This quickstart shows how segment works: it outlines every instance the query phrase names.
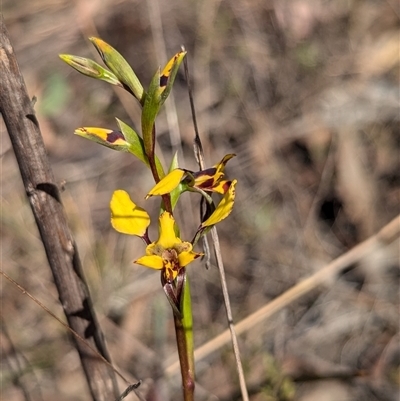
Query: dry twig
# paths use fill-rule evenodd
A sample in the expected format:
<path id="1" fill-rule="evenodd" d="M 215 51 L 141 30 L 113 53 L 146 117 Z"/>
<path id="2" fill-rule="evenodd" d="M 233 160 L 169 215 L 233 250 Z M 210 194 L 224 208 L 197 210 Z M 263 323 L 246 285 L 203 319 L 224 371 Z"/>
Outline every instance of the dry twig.
<path id="1" fill-rule="evenodd" d="M 87 343 L 109 361 L 110 359 L 101 330 L 94 311 L 87 284 L 83 272 L 76 245 L 69 229 L 60 198 L 59 190 L 53 176 L 45 150 L 39 127 L 31 101 L 28 96 L 24 81 L 19 69 L 2 17 L 0 15 L 0 68 L 2 75 L 0 82 L 0 110 L 9 134 L 19 167 L 24 185 L 41 237 L 64 311 L 70 326 L 77 334 L 86 339 Z M 79 354 L 93 400 L 110 400 L 119 395 L 113 370 L 100 359 L 97 354 L 80 342 L 73 339 Z"/>

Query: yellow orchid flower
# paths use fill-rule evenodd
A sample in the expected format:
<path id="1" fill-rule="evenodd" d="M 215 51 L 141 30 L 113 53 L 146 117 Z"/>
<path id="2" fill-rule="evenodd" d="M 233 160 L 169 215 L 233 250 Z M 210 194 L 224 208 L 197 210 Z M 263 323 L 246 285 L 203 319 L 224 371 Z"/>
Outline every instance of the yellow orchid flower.
<path id="1" fill-rule="evenodd" d="M 163 270 L 165 280 L 170 283 L 175 279 L 181 269 L 203 255 L 202 253 L 193 252 L 193 245 L 189 242 L 183 241 L 175 234 L 175 221 L 173 216 L 167 212 L 163 212 L 159 218 L 159 239 L 151 244 L 147 234 L 147 229 L 150 223 L 150 218 L 146 211 L 135 204 L 130 198 L 128 193 L 122 190 L 116 190 L 113 194 L 110 204 L 111 212 L 111 222 L 114 229 L 121 233 L 138 236 L 140 237 L 148 244 L 146 248 L 146 255 L 133 262 L 154 269 Z"/>
<path id="2" fill-rule="evenodd" d="M 186 186 L 188 190 L 198 190 L 208 192 L 216 192 L 224 195 L 231 185 L 231 181 L 223 180 L 225 167 L 228 161 L 236 155 L 233 154 L 228 154 L 216 165 L 214 167 L 196 172 L 192 172 L 188 170 L 180 169 L 175 169 L 168 174 L 151 189 L 147 195 L 146 199 L 152 196 L 159 195 L 163 195 L 170 192 L 178 186 L 181 182 Z"/>
<path id="3" fill-rule="evenodd" d="M 146 247 L 146 254 L 134 262 L 136 263 L 151 268 L 159 270 L 163 270 L 164 276 L 167 282 L 172 282 L 177 276 L 181 269 L 204 254 L 198 253 L 192 251 L 192 244 L 189 242 L 185 242 L 176 236 L 174 228 L 175 221 L 172 215 L 167 212 L 163 212 L 159 218 L 159 237 L 157 241 L 150 244 Z"/>
<path id="4" fill-rule="evenodd" d="M 234 157 L 235 157 L 235 154 L 229 154 L 224 156 L 222 160 L 218 164 L 211 168 L 201 171 L 193 173 L 193 175 L 195 182 L 193 186 L 199 189 L 206 191 L 216 192 L 223 195 L 226 193 L 230 186 L 231 181 L 223 180 L 225 167 L 228 161 Z"/>

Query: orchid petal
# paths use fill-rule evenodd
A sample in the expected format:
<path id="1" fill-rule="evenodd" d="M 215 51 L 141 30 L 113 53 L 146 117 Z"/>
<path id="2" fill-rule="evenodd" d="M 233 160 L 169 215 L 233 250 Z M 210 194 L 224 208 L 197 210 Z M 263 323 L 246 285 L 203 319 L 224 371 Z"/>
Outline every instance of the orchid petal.
<path id="1" fill-rule="evenodd" d="M 111 148 L 115 150 L 124 151 L 128 151 L 130 146 L 129 142 L 125 138 L 122 132 L 114 130 L 102 128 L 94 127 L 83 127 L 75 130 L 75 134 L 98 143 L 104 146 Z"/>
<path id="2" fill-rule="evenodd" d="M 146 267 L 154 269 L 159 270 L 163 269 L 164 265 L 164 263 L 162 257 L 157 255 L 145 255 L 147 256 L 143 256 L 135 261 L 134 262 L 134 263 L 139 264 Z"/>
<path id="3" fill-rule="evenodd" d="M 222 180 L 216 185 L 212 188 L 212 191 L 215 192 L 219 193 L 222 195 L 226 194 L 231 185 L 232 181 L 228 180 Z"/>
<path id="4" fill-rule="evenodd" d="M 208 219 L 201 224 L 201 228 L 212 226 L 218 223 L 227 217 L 231 212 L 234 204 L 235 194 L 235 187 L 238 180 L 233 180 L 227 192 L 215 210 Z"/>
<path id="5" fill-rule="evenodd" d="M 169 193 L 177 187 L 185 174 L 185 171 L 179 169 L 175 169 L 168 174 L 155 185 L 149 192 L 146 196 L 146 200 L 147 199 L 152 196 L 159 195 L 163 195 Z"/>
<path id="6" fill-rule="evenodd" d="M 223 158 L 218 164 L 214 166 L 216 168 L 217 172 L 223 172 L 228 161 L 237 155 L 233 154 L 228 154 L 223 157 Z"/>
<path id="7" fill-rule="evenodd" d="M 122 190 L 116 190 L 113 194 L 110 204 L 111 212 L 111 222 L 114 229 L 121 233 L 143 237 L 150 223 L 150 218 L 146 211 L 135 204 L 130 198 L 129 194 Z"/>
<path id="8" fill-rule="evenodd" d="M 182 243 L 182 240 L 176 236 L 174 227 L 175 225 L 175 221 L 172 215 L 168 212 L 163 212 L 159 218 L 159 238 L 157 244 L 165 249 L 174 248 L 178 244 Z"/>
<path id="9" fill-rule="evenodd" d="M 196 259 L 202 256 L 203 256 L 203 254 L 194 252 L 190 251 L 192 252 L 183 252 L 178 255 L 179 264 L 181 267 L 185 267 Z"/>

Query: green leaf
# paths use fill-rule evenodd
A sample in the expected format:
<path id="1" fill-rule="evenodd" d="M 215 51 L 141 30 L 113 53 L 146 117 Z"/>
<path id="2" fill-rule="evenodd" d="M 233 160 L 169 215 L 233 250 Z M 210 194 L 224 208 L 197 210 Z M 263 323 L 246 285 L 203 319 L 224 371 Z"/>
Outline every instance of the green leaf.
<path id="1" fill-rule="evenodd" d="M 150 166 L 148 158 L 145 152 L 144 143 L 142 138 L 128 125 L 121 120 L 116 118 L 117 123 L 126 140 L 129 144 L 128 151 L 134 155 L 149 167 Z M 161 162 L 156 155 L 155 161 L 157 170 L 160 177 L 162 179 L 165 175 Z"/>
<path id="2" fill-rule="evenodd" d="M 153 134 L 153 130 L 156 118 L 162 105 L 170 92 L 179 67 L 186 53 L 187 52 L 179 52 L 166 64 L 161 74 L 160 69 L 158 69 L 154 75 L 149 86 L 143 105 L 142 118 L 142 132 L 145 145 L 146 154 L 151 158 L 151 154 L 154 150 L 154 143 L 155 139 Z"/>
<path id="3" fill-rule="evenodd" d="M 128 89 L 140 102 L 142 105 L 146 95 L 142 85 L 134 72 L 128 63 L 120 53 L 110 45 L 99 38 L 91 37 L 89 39 L 93 44 L 106 65 L 124 85 L 125 89 Z"/>
<path id="4" fill-rule="evenodd" d="M 191 302 L 191 296 L 188 276 L 186 273 L 185 277 L 185 281 L 181 299 L 182 322 L 184 330 L 186 342 L 186 346 L 189 368 L 192 373 L 193 377 L 195 373 L 194 354 L 193 329 L 193 316 Z"/>
<path id="5" fill-rule="evenodd" d="M 178 168 L 179 168 L 178 154 L 177 151 L 176 151 L 171 161 L 168 172 L 169 173 Z"/>
<path id="6" fill-rule="evenodd" d="M 155 119 L 160 109 L 159 80 L 160 70 L 158 69 L 152 79 L 148 89 L 148 92 L 145 99 L 142 112 L 142 118 L 141 122 L 142 126 L 142 132 L 145 148 L 146 154 L 150 157 L 152 152 L 154 152 L 154 143 L 155 139 L 153 134 L 153 130 L 155 122 Z"/>
<path id="7" fill-rule="evenodd" d="M 84 75 L 107 82 L 113 85 L 123 87 L 123 85 L 115 75 L 110 71 L 106 69 L 94 61 L 93 60 L 77 56 L 65 54 L 59 54 L 59 58 L 65 62 L 73 68 Z"/>
<path id="8" fill-rule="evenodd" d="M 140 160 L 144 163 L 149 166 L 149 162 L 147 157 L 144 151 L 144 146 L 142 138 L 128 125 L 121 120 L 116 118 L 117 123 L 126 140 L 129 144 L 129 152 L 136 156 Z"/>

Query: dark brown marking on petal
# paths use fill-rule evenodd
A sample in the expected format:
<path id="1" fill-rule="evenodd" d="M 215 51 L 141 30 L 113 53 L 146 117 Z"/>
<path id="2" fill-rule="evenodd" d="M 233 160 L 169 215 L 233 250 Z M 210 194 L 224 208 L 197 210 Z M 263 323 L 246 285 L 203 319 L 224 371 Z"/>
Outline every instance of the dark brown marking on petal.
<path id="1" fill-rule="evenodd" d="M 214 186 L 215 182 L 214 178 L 211 178 L 198 185 L 197 186 L 198 188 L 202 188 L 206 189 Z"/>
<path id="2" fill-rule="evenodd" d="M 174 249 L 165 249 L 162 253 L 162 257 L 166 276 L 169 277 L 169 281 L 170 281 L 176 276 L 180 269 L 180 267 L 178 257 L 178 252 Z M 175 274 L 173 273 L 176 272 Z"/>
<path id="3" fill-rule="evenodd" d="M 173 273 L 172 269 L 166 267 L 164 271 L 164 276 L 167 282 L 170 283 L 172 282 L 174 278 L 173 277 Z"/>
<path id="4" fill-rule="evenodd" d="M 165 249 L 162 254 L 162 258 L 167 261 L 172 262 L 178 259 L 178 255 L 175 249 Z"/>
<path id="5" fill-rule="evenodd" d="M 170 75 L 174 65 L 179 56 L 179 54 L 177 55 L 175 55 L 173 60 L 174 61 L 170 62 L 171 67 L 165 72 L 160 77 L 160 87 L 164 87 L 167 85 L 168 81 Z"/>
<path id="6" fill-rule="evenodd" d="M 231 185 L 232 181 L 226 181 L 223 186 L 222 189 L 223 187 L 224 194 L 227 192 Z"/>
<path id="7" fill-rule="evenodd" d="M 217 171 L 216 168 L 212 167 L 201 171 L 195 172 L 193 174 L 194 178 L 203 177 L 201 176 L 207 175 L 212 176 L 217 173 L 215 172 Z"/>
<path id="8" fill-rule="evenodd" d="M 169 72 L 168 75 L 164 75 L 166 74 L 160 76 L 160 87 L 162 88 L 166 86 L 168 82 L 169 76 Z"/>
<path id="9" fill-rule="evenodd" d="M 125 138 L 121 131 L 113 131 L 108 134 L 107 133 L 106 141 L 110 143 L 112 143 L 116 142 L 116 141 L 121 139 L 125 141 Z"/>

